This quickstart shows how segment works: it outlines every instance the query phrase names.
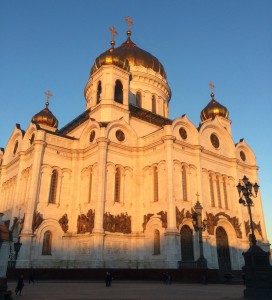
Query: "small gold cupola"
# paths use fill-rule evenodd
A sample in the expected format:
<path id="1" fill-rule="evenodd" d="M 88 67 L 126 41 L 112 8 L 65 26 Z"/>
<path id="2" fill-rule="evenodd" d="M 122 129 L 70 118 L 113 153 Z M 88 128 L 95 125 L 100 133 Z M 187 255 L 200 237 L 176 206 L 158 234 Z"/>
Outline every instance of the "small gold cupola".
<path id="1" fill-rule="evenodd" d="M 46 107 L 38 113 L 33 116 L 32 118 L 32 122 L 39 125 L 39 126 L 43 128 L 50 129 L 54 128 L 56 130 L 58 126 L 58 120 L 48 108 L 49 104 L 49 98 L 53 96 L 50 91 L 46 91 L 48 92 L 45 92 L 46 98 L 46 104 L 45 102 Z"/>
<path id="2" fill-rule="evenodd" d="M 224 106 L 222 105 L 214 99 L 214 94 L 213 92 L 214 86 L 211 81 L 209 84 L 211 88 L 211 100 L 206 107 L 202 110 L 200 115 L 201 121 L 204 121 L 211 118 L 218 116 L 228 119 L 229 113 L 228 109 Z"/>

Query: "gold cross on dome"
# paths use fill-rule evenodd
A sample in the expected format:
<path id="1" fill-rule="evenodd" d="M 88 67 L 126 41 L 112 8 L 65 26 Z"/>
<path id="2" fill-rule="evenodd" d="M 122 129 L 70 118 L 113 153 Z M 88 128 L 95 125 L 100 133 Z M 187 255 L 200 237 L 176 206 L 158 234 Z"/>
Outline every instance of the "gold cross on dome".
<path id="1" fill-rule="evenodd" d="M 114 41 L 114 36 L 119 33 L 116 31 L 114 26 L 110 26 L 112 27 L 109 27 L 109 29 L 111 32 L 112 37 L 112 41 Z"/>
<path id="2" fill-rule="evenodd" d="M 212 81 L 210 81 L 209 84 L 209 86 L 211 90 L 212 93 L 215 87 Z"/>
<path id="3" fill-rule="evenodd" d="M 126 20 L 128 24 L 128 26 L 127 30 L 130 31 L 131 26 L 135 24 L 134 23 L 130 16 L 128 16 L 124 18 L 125 22 Z"/>
<path id="4" fill-rule="evenodd" d="M 48 102 L 48 101 L 53 95 L 49 90 L 43 93 L 46 95 L 46 102 Z"/>
<path id="5" fill-rule="evenodd" d="M 199 200 L 199 196 L 200 196 L 198 192 L 196 193 L 197 199 L 198 202 Z"/>

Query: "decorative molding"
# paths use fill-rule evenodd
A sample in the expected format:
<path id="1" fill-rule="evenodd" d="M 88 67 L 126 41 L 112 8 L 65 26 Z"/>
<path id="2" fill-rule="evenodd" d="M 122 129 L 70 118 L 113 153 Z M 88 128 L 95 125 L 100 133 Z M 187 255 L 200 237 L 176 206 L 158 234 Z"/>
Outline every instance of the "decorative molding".
<path id="1" fill-rule="evenodd" d="M 239 223 L 239 218 L 235 217 L 237 216 L 232 217 L 227 214 L 223 212 L 220 212 L 215 215 L 214 215 L 211 213 L 206 212 L 207 220 L 207 230 L 210 235 L 214 235 L 214 230 L 217 225 L 218 225 L 219 217 L 222 216 L 223 216 L 230 222 L 234 229 L 236 234 L 237 238 L 242 238 L 241 223 Z"/>
<path id="2" fill-rule="evenodd" d="M 163 211 L 161 211 L 156 214 L 150 214 L 144 215 L 144 222 L 142 223 L 143 229 L 143 233 L 146 229 L 146 226 L 152 216 L 159 215 L 162 223 L 162 227 L 165 228 L 167 228 L 167 212 Z"/>
<path id="3" fill-rule="evenodd" d="M 254 230 L 257 230 L 260 235 L 263 241 L 262 228 L 261 230 L 260 220 L 258 224 L 256 224 L 253 220 L 253 226 Z M 249 235 L 251 230 L 250 225 L 249 219 L 248 221 L 244 221 L 245 228 L 246 234 L 247 237 Z"/>
<path id="4" fill-rule="evenodd" d="M 184 219 L 192 218 L 192 212 L 190 212 L 187 210 L 185 214 L 185 208 L 183 208 L 180 212 L 179 210 L 176 206 L 176 225 L 178 229 L 179 227 L 182 223 L 183 223 Z"/>

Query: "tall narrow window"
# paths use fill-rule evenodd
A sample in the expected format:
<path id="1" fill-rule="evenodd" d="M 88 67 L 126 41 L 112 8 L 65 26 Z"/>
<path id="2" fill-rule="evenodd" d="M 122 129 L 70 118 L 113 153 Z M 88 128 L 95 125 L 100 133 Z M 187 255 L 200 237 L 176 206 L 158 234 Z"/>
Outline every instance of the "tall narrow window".
<path id="1" fill-rule="evenodd" d="M 136 105 L 137 107 L 141 107 L 142 105 L 141 93 L 139 92 L 137 92 L 136 95 Z"/>
<path id="2" fill-rule="evenodd" d="M 101 99 L 101 95 L 102 89 L 101 81 L 98 82 L 97 91 L 97 104 L 100 103 Z"/>
<path id="3" fill-rule="evenodd" d="M 228 205 L 228 201 L 227 188 L 227 184 L 226 180 L 228 179 L 224 178 L 223 185 L 224 196 L 225 206 L 226 209 L 229 209 Z"/>
<path id="4" fill-rule="evenodd" d="M 181 255 L 182 261 L 193 261 L 194 259 L 193 237 L 193 235 L 192 231 L 188 225 L 185 225 L 181 228 L 180 233 L 181 251 Z"/>
<path id="5" fill-rule="evenodd" d="M 160 234 L 159 230 L 155 229 L 157 230 L 154 230 L 154 255 L 159 255 L 160 253 Z"/>
<path id="6" fill-rule="evenodd" d="M 114 100 L 119 103 L 123 104 L 123 86 L 120 80 L 116 80 L 115 85 L 115 89 Z"/>
<path id="7" fill-rule="evenodd" d="M 120 194 L 121 190 L 120 192 L 121 182 L 121 173 L 120 168 L 118 168 L 116 169 L 115 178 L 115 188 L 114 201 L 116 202 L 120 202 Z"/>
<path id="8" fill-rule="evenodd" d="M 188 200 L 187 193 L 187 178 L 186 169 L 184 165 L 182 168 L 182 186 L 183 200 L 186 201 Z"/>
<path id="9" fill-rule="evenodd" d="M 49 196 L 49 201 L 47 202 L 52 203 L 56 203 L 56 194 L 57 188 L 58 174 L 56 170 L 53 170 L 51 177 L 50 191 Z"/>
<path id="10" fill-rule="evenodd" d="M 222 208 L 221 194 L 220 187 L 220 178 L 218 175 L 216 178 L 217 196 L 218 194 L 218 207 L 221 208 Z"/>
<path id="11" fill-rule="evenodd" d="M 154 202 L 157 202 L 158 200 L 158 171 L 157 167 L 154 167 L 153 170 L 153 179 L 154 187 L 153 185 L 154 189 Z"/>
<path id="12" fill-rule="evenodd" d="M 51 255 L 52 239 L 52 233 L 50 231 L 46 231 L 44 234 L 42 249 L 42 255 Z"/>
<path id="13" fill-rule="evenodd" d="M 152 97 L 152 113 L 156 113 L 156 99 L 154 95 Z"/>
<path id="14" fill-rule="evenodd" d="M 211 173 L 209 176 L 210 191 L 211 205 L 213 207 L 215 207 L 214 193 L 213 182 L 213 178 Z"/>
<path id="15" fill-rule="evenodd" d="M 92 172 L 92 168 L 90 171 L 89 184 L 89 188 L 88 203 L 92 202 L 91 201 L 92 187 L 93 176 Z"/>

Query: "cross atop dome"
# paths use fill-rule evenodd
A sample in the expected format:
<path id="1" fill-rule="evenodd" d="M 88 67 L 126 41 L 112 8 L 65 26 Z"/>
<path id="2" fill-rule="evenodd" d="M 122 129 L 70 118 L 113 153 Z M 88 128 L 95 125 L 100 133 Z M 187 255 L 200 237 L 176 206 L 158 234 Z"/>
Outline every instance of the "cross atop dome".
<path id="1" fill-rule="evenodd" d="M 44 93 L 46 97 L 46 104 L 45 102 L 46 105 L 46 109 L 49 105 L 49 100 L 53 95 L 49 90 L 45 92 Z"/>
<path id="2" fill-rule="evenodd" d="M 127 31 L 130 31 L 132 25 L 134 25 L 134 23 L 130 16 L 128 16 L 123 19 L 126 21 L 127 21 Z"/>
<path id="3" fill-rule="evenodd" d="M 116 31 L 114 26 L 110 26 L 112 27 L 109 27 L 110 32 L 111 31 L 112 40 L 111 41 L 111 45 L 113 49 L 115 44 L 114 36 L 119 33 Z"/>

